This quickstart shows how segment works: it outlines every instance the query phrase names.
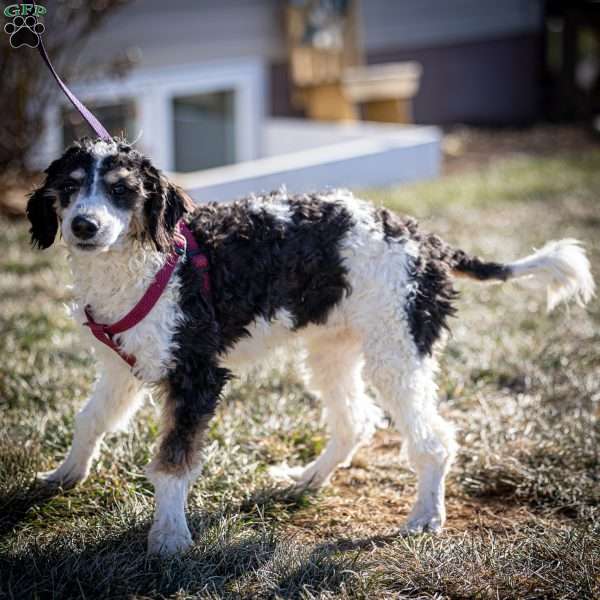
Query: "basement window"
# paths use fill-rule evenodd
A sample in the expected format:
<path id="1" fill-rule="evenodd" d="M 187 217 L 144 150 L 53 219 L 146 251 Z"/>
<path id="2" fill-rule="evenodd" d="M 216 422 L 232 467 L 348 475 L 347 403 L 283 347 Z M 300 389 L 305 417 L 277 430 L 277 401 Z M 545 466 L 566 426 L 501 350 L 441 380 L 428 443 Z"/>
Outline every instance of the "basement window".
<path id="1" fill-rule="evenodd" d="M 173 101 L 174 170 L 178 172 L 188 172 L 216 167 L 234 163 L 236 159 L 234 109 L 235 91 L 229 90 L 217 92 L 175 97 Z"/>

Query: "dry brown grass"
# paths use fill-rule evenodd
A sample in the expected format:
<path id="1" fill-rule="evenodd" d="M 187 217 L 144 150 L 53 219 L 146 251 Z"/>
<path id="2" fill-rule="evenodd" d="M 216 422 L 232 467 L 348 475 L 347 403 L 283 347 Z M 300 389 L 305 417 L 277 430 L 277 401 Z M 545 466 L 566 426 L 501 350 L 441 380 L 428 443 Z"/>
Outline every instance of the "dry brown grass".
<path id="1" fill-rule="evenodd" d="M 190 497 L 190 518 L 195 534 L 195 548 L 185 557 L 165 563 L 145 557 L 145 540 L 152 512 L 152 490 L 141 473 L 157 434 L 156 407 L 146 406 L 129 432 L 109 437 L 92 477 L 79 489 L 51 496 L 31 485 L 34 472 L 52 467 L 67 451 L 75 408 L 82 402 L 91 382 L 91 358 L 84 353 L 60 305 L 68 299 L 66 266 L 59 252 L 35 253 L 27 247 L 26 225 L 3 222 L 0 234 L 0 332 L 4 357 L 0 366 L 0 597 L 109 598 L 589 598 L 600 597 L 599 532 L 600 301 L 594 300 L 587 312 L 576 308 L 545 315 L 543 295 L 512 285 L 488 287 L 462 281 L 459 317 L 454 322 L 439 378 L 441 411 L 458 425 L 461 449 L 448 484 L 448 526 L 443 536 L 402 539 L 395 532 L 410 506 L 416 479 L 399 457 L 401 440 L 391 429 L 379 431 L 371 445 L 359 452 L 350 469 L 338 472 L 331 487 L 319 495 L 296 495 L 273 487 L 265 475 L 265 465 L 283 460 L 303 462 L 320 452 L 325 438 L 319 424 L 319 407 L 290 372 L 276 372 L 261 381 L 233 384 L 211 428 L 204 472 Z M 426 227 L 467 250 L 499 259 L 515 258 L 548 239 L 573 236 L 586 241 L 595 270 L 600 258 L 600 154 L 588 153 L 577 157 L 525 158 L 495 164 L 482 172 L 451 176 L 434 183 L 373 194 L 376 200 L 421 217 Z"/>

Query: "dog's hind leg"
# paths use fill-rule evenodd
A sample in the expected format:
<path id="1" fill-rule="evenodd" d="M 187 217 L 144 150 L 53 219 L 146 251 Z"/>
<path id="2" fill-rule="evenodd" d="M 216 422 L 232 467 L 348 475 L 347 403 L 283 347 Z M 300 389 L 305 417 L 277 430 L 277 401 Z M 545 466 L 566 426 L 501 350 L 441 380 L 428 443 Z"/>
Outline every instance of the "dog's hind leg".
<path id="1" fill-rule="evenodd" d="M 131 417 L 140 404 L 142 384 L 135 378 L 120 357 L 108 358 L 100 367 L 100 374 L 89 400 L 75 418 L 74 436 L 69 453 L 61 465 L 55 470 L 38 474 L 38 480 L 50 485 L 59 485 L 65 488 L 73 486 L 82 481 L 88 476 L 92 462 L 98 453 L 102 439 L 105 433 L 119 428 Z"/>
<path id="2" fill-rule="evenodd" d="M 348 466 L 355 452 L 359 446 L 369 441 L 380 418 L 381 414 L 366 394 L 361 372 L 363 364 L 359 339 L 347 330 L 337 334 L 323 335 L 307 342 L 308 357 L 306 362 L 309 377 L 308 386 L 321 396 L 324 406 L 327 426 L 331 437 L 323 453 L 315 460 L 306 466 L 290 467 L 286 465 L 276 466 L 269 470 L 275 479 L 292 480 L 299 487 L 318 488 L 326 484 L 333 473 L 338 466 Z"/>
<path id="3" fill-rule="evenodd" d="M 186 520 L 185 513 L 188 491 L 201 470 L 200 454 L 208 422 L 213 415 L 222 389 L 228 379 L 228 371 L 217 366 L 210 356 L 191 356 L 188 361 L 182 361 L 169 376 L 164 385 L 164 402 L 161 437 L 157 453 L 146 469 L 147 477 L 155 487 L 155 514 L 148 540 L 148 552 L 152 554 L 169 555 L 183 551 L 191 545 L 192 539 Z"/>
<path id="4" fill-rule="evenodd" d="M 378 400 L 391 417 L 404 439 L 407 446 L 409 460 L 418 477 L 417 499 L 402 530 L 407 533 L 417 533 L 425 531 L 440 532 L 445 520 L 444 491 L 444 479 L 455 452 L 453 428 L 438 413 L 436 403 L 436 388 L 433 377 L 435 369 L 434 360 L 429 357 L 419 357 L 415 349 L 394 346 L 394 340 L 399 338 L 390 333 L 391 324 L 387 322 L 387 327 L 373 327 L 369 332 L 364 346 L 366 378 L 373 383 L 380 393 Z"/>

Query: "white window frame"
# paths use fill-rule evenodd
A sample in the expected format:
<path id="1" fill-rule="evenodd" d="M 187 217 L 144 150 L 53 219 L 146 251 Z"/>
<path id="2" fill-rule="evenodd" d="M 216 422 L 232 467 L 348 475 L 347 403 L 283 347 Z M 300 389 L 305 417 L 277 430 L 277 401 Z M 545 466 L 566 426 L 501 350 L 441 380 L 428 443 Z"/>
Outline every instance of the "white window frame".
<path id="1" fill-rule="evenodd" d="M 235 162 L 257 159 L 261 156 L 262 127 L 265 115 L 266 91 L 266 68 L 262 59 L 258 58 L 245 59 L 154 68 L 137 68 L 122 79 L 101 80 L 88 83 L 77 83 L 72 86 L 73 91 L 83 102 L 98 105 L 132 101 L 135 105 L 136 132 L 127 132 L 131 142 L 142 133 L 137 145 L 145 152 L 150 155 L 157 167 L 173 172 L 175 164 L 175 152 L 173 118 L 173 101 L 175 97 L 226 91 L 234 91 Z M 48 108 L 45 115 L 46 127 L 40 150 L 30 159 L 34 166 L 43 166 L 60 155 L 63 149 L 61 111 L 65 106 L 69 106 L 67 99 Z"/>

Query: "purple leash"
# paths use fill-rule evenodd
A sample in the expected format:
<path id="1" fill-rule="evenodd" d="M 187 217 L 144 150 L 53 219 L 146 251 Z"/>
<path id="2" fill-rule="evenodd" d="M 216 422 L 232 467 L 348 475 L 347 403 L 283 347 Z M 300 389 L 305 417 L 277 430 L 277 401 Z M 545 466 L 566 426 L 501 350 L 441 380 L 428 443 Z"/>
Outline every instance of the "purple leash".
<path id="1" fill-rule="evenodd" d="M 93 114 L 70 90 L 57 73 L 52 64 L 44 46 L 41 35 L 38 36 L 39 42 L 37 48 L 42 58 L 52 74 L 59 86 L 75 108 L 98 136 L 103 140 L 107 142 L 112 141 L 112 137 L 105 128 Z M 24 5 L 20 1 L 19 6 Z"/>
<path id="2" fill-rule="evenodd" d="M 103 140 L 108 142 L 112 141 L 112 137 L 104 127 L 88 108 L 73 94 L 57 73 L 52 64 L 44 46 L 42 39 L 40 38 L 38 48 L 40 54 L 59 86 L 75 108 L 87 122 L 97 135 Z"/>
<path id="3" fill-rule="evenodd" d="M 79 113 L 87 122 L 89 126 L 93 129 L 97 136 L 106 142 L 112 141 L 112 137 L 100 122 L 92 113 L 77 97 L 67 86 L 63 80 L 58 75 L 47 53 L 42 40 L 42 36 L 38 35 L 38 43 L 37 48 L 40 54 L 59 86 L 71 103 Z M 23 6 L 23 2 L 19 2 L 19 7 Z"/>

